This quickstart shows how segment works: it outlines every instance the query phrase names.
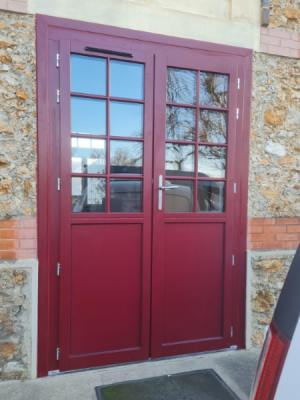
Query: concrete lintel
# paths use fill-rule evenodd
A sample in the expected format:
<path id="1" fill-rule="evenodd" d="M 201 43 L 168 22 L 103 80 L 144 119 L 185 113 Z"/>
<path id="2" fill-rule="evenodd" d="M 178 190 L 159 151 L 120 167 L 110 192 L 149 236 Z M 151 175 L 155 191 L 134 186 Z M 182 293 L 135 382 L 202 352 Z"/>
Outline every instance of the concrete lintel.
<path id="1" fill-rule="evenodd" d="M 291 249 L 289 250 L 281 250 L 278 249 L 274 250 L 248 250 L 248 252 L 246 252 L 251 254 L 251 256 L 257 257 L 261 256 L 268 257 L 276 258 L 276 257 L 280 258 L 281 257 L 294 255 L 296 251 L 296 250 Z"/>

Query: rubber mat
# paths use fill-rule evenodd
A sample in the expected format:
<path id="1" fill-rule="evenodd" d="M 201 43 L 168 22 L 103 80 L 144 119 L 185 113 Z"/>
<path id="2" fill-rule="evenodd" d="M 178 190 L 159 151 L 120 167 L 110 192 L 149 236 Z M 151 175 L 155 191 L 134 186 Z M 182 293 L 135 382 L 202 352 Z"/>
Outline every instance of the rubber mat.
<path id="1" fill-rule="evenodd" d="M 100 386 L 95 388 L 98 400 L 240 400 L 213 370 L 201 370 L 188 373 L 172 375 L 111 385 L 109 386 Z"/>

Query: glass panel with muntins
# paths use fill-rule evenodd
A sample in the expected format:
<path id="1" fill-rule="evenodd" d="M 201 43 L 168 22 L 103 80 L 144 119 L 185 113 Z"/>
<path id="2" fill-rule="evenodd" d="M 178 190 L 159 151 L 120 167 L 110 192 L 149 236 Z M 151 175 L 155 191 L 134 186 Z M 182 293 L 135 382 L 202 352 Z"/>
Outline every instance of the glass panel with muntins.
<path id="1" fill-rule="evenodd" d="M 72 97 L 71 100 L 71 129 L 72 133 L 87 134 L 106 135 L 106 101 L 102 100 L 90 99 L 86 98 Z"/>
<path id="2" fill-rule="evenodd" d="M 106 141 L 102 140 L 85 138 L 74 138 L 73 136 L 72 141 L 72 172 L 75 173 L 106 174 Z"/>
<path id="3" fill-rule="evenodd" d="M 166 176 L 194 176 L 194 161 L 195 145 L 183 145 L 170 143 L 166 143 L 166 165 L 165 170 Z"/>
<path id="4" fill-rule="evenodd" d="M 134 141 L 114 140 L 110 140 L 110 174 L 135 174 L 142 175 L 143 169 L 143 143 Z"/>
<path id="5" fill-rule="evenodd" d="M 110 65 L 110 96 L 115 97 L 132 99 L 141 100 L 144 98 L 144 64 L 133 63 L 124 61 L 111 60 Z"/>
<path id="6" fill-rule="evenodd" d="M 197 193 L 198 197 L 197 210 L 199 212 L 225 212 L 225 182 L 221 181 L 208 181 L 198 181 L 198 186 Z"/>
<path id="7" fill-rule="evenodd" d="M 110 101 L 110 136 L 134 137 L 139 138 L 143 137 L 143 104 L 137 104 L 133 103 Z"/>
<path id="8" fill-rule="evenodd" d="M 225 147 L 209 146 L 198 146 L 198 176 L 200 177 L 223 178 L 225 178 L 226 168 L 226 154 L 227 150 Z"/>
<path id="9" fill-rule="evenodd" d="M 171 106 L 167 106 L 166 119 L 166 138 L 169 140 L 188 140 L 192 141 L 195 140 L 195 130 L 196 110 L 192 108 L 188 108 Z"/>
<path id="10" fill-rule="evenodd" d="M 193 212 L 194 196 L 194 182 L 191 180 L 167 179 L 165 179 L 165 186 L 175 185 L 179 188 L 173 189 L 165 190 L 165 212 Z"/>
<path id="11" fill-rule="evenodd" d="M 199 142 L 219 143 L 223 144 L 227 142 L 227 111 L 222 111 L 200 110 L 199 127 Z"/>
<path id="12" fill-rule="evenodd" d="M 72 195 L 71 202 L 72 212 L 76 213 L 85 212 L 105 212 L 106 208 L 106 179 L 104 178 L 72 177 L 72 187 L 71 191 Z"/>
<path id="13" fill-rule="evenodd" d="M 101 95 L 106 96 L 106 60 L 101 58 L 93 57 L 89 57 L 80 55 L 72 54 L 71 57 L 71 91 L 74 92 L 88 94 Z"/>
<path id="14" fill-rule="evenodd" d="M 196 105 L 196 78 L 197 74 L 196 71 L 187 70 L 175 68 L 167 68 L 167 102 L 176 103 L 189 104 Z"/>
<path id="15" fill-rule="evenodd" d="M 143 185 L 142 180 L 130 179 L 110 179 L 110 206 L 111 212 L 142 212 L 142 193 Z"/>
<path id="16" fill-rule="evenodd" d="M 200 105 L 203 106 L 214 107 L 227 108 L 228 104 L 228 76 L 224 75 L 206 72 L 200 72 Z"/>

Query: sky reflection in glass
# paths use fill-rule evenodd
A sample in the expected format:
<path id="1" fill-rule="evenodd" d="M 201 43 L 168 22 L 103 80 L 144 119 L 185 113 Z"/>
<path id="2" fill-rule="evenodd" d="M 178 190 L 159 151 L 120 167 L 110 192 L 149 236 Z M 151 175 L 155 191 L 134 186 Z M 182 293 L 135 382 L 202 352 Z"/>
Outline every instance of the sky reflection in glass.
<path id="1" fill-rule="evenodd" d="M 114 97 L 127 98 L 141 100 L 144 98 L 144 65 L 142 64 L 120 61 L 115 60 L 111 60 L 110 67 L 110 96 Z"/>
<path id="2" fill-rule="evenodd" d="M 106 95 L 106 60 L 104 59 L 94 57 L 90 57 L 72 54 L 71 57 L 71 91 L 73 92 L 89 94 L 100 95 Z"/>
<path id="3" fill-rule="evenodd" d="M 83 98 L 71 97 L 71 129 L 72 133 L 93 134 L 102 135 L 106 135 L 106 100 L 99 100 Z"/>
<path id="4" fill-rule="evenodd" d="M 113 136 L 134 137 L 138 138 L 143 137 L 143 104 L 138 104 L 112 101 L 110 104 L 110 135 Z"/>

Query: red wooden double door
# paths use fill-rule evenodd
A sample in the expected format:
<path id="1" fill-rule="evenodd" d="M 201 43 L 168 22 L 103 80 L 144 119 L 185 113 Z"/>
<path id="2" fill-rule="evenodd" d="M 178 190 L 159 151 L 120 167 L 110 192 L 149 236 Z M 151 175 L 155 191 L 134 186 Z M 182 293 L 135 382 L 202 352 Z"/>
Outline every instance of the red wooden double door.
<path id="1" fill-rule="evenodd" d="M 56 167 L 60 174 L 59 209 L 60 225 L 59 328 L 59 369 L 63 371 L 227 348 L 244 342 L 238 332 L 238 307 L 237 284 L 239 263 L 234 261 L 239 239 L 240 197 L 238 184 L 241 168 L 241 141 L 238 137 L 238 126 L 243 109 L 244 58 L 236 56 L 104 35 L 74 32 L 71 36 L 52 43 L 49 50 L 53 57 L 59 51 L 59 90 L 52 98 L 59 108 L 59 133 L 53 142 L 60 153 L 55 156 L 61 163 Z M 56 177 L 51 183 L 56 186 Z"/>

